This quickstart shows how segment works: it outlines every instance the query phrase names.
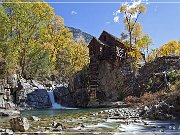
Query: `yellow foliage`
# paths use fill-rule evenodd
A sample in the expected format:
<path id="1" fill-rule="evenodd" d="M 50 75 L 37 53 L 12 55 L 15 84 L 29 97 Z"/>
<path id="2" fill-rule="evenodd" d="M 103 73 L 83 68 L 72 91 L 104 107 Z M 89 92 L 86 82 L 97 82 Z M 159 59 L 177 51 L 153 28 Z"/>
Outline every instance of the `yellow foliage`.
<path id="1" fill-rule="evenodd" d="M 135 58 L 137 60 L 141 58 L 142 58 L 142 53 L 140 52 L 138 47 L 136 46 L 134 46 L 131 51 L 132 52 L 128 52 L 129 56 Z"/>
<path id="2" fill-rule="evenodd" d="M 64 26 L 64 19 L 59 16 L 55 16 L 53 8 L 47 3 L 28 3 L 30 4 L 23 3 L 17 3 L 24 0 L 2 0 L 2 2 L 18 2 L 13 4 L 11 3 L 4 3 L 0 4 L 0 31 L 2 32 L 0 35 L 0 53 L 5 60 L 8 66 L 8 70 L 15 70 L 18 65 L 22 70 L 22 74 L 27 71 L 34 75 L 46 73 L 46 74 L 53 73 L 57 73 L 59 76 L 68 78 L 74 73 L 82 69 L 89 61 L 87 47 L 86 43 L 82 41 L 78 43 L 73 40 L 73 36 L 71 32 Z M 9 9 L 8 14 L 5 9 Z M 3 40 L 7 38 L 9 40 Z M 30 0 L 25 1 L 30 2 Z M 33 1 L 38 2 L 38 0 Z"/>
<path id="3" fill-rule="evenodd" d="M 159 57 L 164 56 L 171 56 L 169 55 L 178 56 L 180 55 L 180 46 L 177 41 L 173 40 L 174 41 L 171 41 L 161 47 L 160 48 L 157 54 Z"/>

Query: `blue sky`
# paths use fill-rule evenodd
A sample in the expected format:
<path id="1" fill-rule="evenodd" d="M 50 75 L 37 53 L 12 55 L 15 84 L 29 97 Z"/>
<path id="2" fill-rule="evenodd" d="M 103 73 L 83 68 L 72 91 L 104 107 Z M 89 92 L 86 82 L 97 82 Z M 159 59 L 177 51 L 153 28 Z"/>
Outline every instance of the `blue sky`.
<path id="1" fill-rule="evenodd" d="M 120 22 L 116 24 L 113 20 L 114 17 L 112 13 L 118 10 L 121 4 L 119 3 L 78 3 L 48 3 L 53 7 L 56 14 L 64 18 L 65 25 L 81 29 L 81 30 L 90 34 L 96 37 L 98 37 L 103 30 L 105 30 L 118 37 L 120 37 L 120 33 L 125 31 L 124 29 L 124 25 L 122 21 L 124 16 L 120 16 Z M 167 42 L 175 39 L 176 40 L 180 39 L 180 5 L 180 0 L 174 0 L 174 2 L 179 2 L 179 3 L 150 3 L 146 5 L 147 9 L 146 13 L 140 16 L 139 22 L 143 25 L 143 34 L 149 34 L 153 41 L 152 48 L 158 47 L 162 45 Z M 150 0 L 147 2 L 171 2 L 171 0 Z M 47 2 L 60 2 L 60 0 L 44 0 Z M 111 0 L 98 0 L 98 2 L 112 2 Z M 113 2 L 118 2 L 122 2 L 122 0 L 113 0 Z M 80 0 L 71 0 L 73 2 L 80 2 Z M 68 2 L 68 0 L 61 0 L 61 2 Z M 89 0 L 91 2 L 97 2 L 97 0 Z M 81 0 L 84 2 L 88 2 L 88 0 Z"/>

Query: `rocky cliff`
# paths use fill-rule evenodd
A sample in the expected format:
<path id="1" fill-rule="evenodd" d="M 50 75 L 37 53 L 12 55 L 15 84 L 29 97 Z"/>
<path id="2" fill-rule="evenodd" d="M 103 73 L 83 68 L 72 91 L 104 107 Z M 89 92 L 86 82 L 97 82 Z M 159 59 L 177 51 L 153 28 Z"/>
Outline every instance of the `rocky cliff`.
<path id="1" fill-rule="evenodd" d="M 85 67 L 80 71 L 75 74 L 74 75 L 70 82 L 69 89 L 70 87 L 70 89 L 73 93 L 73 98 L 77 106 L 82 107 L 87 107 L 88 101 L 89 103 L 89 98 L 88 83 L 89 83 L 88 80 L 88 66 Z"/>
<path id="2" fill-rule="evenodd" d="M 64 87 L 66 86 L 62 87 L 56 87 L 53 92 L 54 92 L 54 95 L 55 101 L 63 106 L 68 107 L 75 107 L 76 106 L 75 103 L 73 96 L 71 92 L 68 87 Z"/>

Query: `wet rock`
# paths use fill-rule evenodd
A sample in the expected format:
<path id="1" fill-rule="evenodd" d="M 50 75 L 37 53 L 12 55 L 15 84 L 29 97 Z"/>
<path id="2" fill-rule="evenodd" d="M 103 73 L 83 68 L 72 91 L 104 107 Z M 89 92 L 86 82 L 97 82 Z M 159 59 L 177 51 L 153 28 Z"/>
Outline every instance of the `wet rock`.
<path id="1" fill-rule="evenodd" d="M 53 127 L 55 127 L 57 124 L 56 120 L 55 122 L 54 120 L 50 125 Z"/>
<path id="2" fill-rule="evenodd" d="M 63 127 L 61 126 L 59 126 L 55 128 L 54 127 L 53 131 L 62 131 L 63 129 Z"/>
<path id="3" fill-rule="evenodd" d="M 148 122 L 144 121 L 141 122 L 145 125 L 149 125 Z"/>
<path id="4" fill-rule="evenodd" d="M 144 108 L 144 111 L 148 111 L 149 109 L 146 105 Z"/>
<path id="5" fill-rule="evenodd" d="M 85 128 L 85 126 L 82 122 L 80 125 L 81 128 Z"/>
<path id="6" fill-rule="evenodd" d="M 0 133 L 5 132 L 5 129 L 1 128 L 0 129 Z"/>
<path id="7" fill-rule="evenodd" d="M 57 123 L 54 127 L 55 128 L 62 127 L 63 129 L 63 125 L 61 123 Z"/>
<path id="8" fill-rule="evenodd" d="M 52 124 L 53 130 L 54 131 L 61 131 L 65 128 L 64 127 L 61 123 L 58 123 L 54 121 Z"/>
<path id="9" fill-rule="evenodd" d="M 40 118 L 39 118 L 35 116 L 31 116 L 30 119 L 30 120 L 35 121 L 40 121 Z"/>
<path id="10" fill-rule="evenodd" d="M 16 117 L 18 118 L 14 118 L 10 119 L 10 125 L 12 130 L 14 131 L 18 131 L 23 132 L 28 130 L 29 128 L 29 123 L 27 119 L 28 118 L 22 117 Z"/>
<path id="11" fill-rule="evenodd" d="M 142 123 L 142 120 L 138 119 L 134 119 L 134 123 Z"/>
<path id="12" fill-rule="evenodd" d="M 53 128 L 53 131 L 61 131 L 66 128 L 60 123 L 55 121 L 54 121 L 50 124 Z"/>
<path id="13" fill-rule="evenodd" d="M 1 135 L 13 135 L 14 134 L 12 130 L 8 129 L 5 129 L 5 132 Z"/>
<path id="14" fill-rule="evenodd" d="M 47 130 L 51 131 L 52 129 L 52 127 L 44 127 L 45 130 Z"/>

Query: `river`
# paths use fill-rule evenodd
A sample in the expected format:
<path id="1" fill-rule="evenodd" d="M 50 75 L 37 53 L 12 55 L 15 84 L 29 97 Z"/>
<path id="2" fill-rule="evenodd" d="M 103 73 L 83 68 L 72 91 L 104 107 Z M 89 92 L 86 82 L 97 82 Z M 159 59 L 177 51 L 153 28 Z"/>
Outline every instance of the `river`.
<path id="1" fill-rule="evenodd" d="M 83 114 L 91 113 L 94 114 L 100 111 L 105 110 L 104 108 L 92 109 L 77 109 L 67 108 L 65 109 L 41 109 L 27 110 L 21 111 L 21 115 L 25 117 L 34 116 L 41 117 L 39 118 L 45 119 L 50 118 L 52 122 L 52 120 L 57 120 L 57 122 L 59 118 L 63 117 L 65 118 L 62 118 L 61 122 L 65 120 L 71 122 L 69 121 L 74 121 L 74 120 L 79 123 L 83 122 L 85 126 L 83 129 L 81 127 L 77 126 L 73 128 L 69 128 L 66 132 L 81 132 L 85 133 L 92 132 L 100 132 L 106 134 L 111 134 L 115 135 L 122 134 L 145 134 L 143 133 L 152 134 L 163 134 L 176 135 L 180 134 L 180 122 L 176 121 L 172 121 L 146 120 L 142 120 L 147 123 L 146 125 L 141 122 L 142 123 L 132 123 L 126 124 L 124 121 L 117 119 L 118 120 L 106 118 L 102 120 L 97 116 L 98 117 L 88 117 L 84 118 Z M 74 116 L 78 114 L 82 114 L 82 118 L 81 120 L 81 116 L 79 116 L 75 118 Z M 96 120 L 95 124 L 90 122 L 89 123 L 86 121 L 93 121 Z M 5 118 L 0 120 L 5 120 L 6 121 L 10 118 Z"/>
<path id="2" fill-rule="evenodd" d="M 99 109 L 100 108 L 96 109 L 87 109 L 89 108 L 85 109 L 71 108 L 65 108 L 63 109 L 41 109 L 25 110 L 21 111 L 21 115 L 25 117 L 30 116 L 45 117 L 49 116 L 51 117 L 59 115 L 69 114 L 70 115 L 76 113 L 84 113 L 91 112 L 95 112 L 99 111 L 104 110 L 103 108 Z"/>

